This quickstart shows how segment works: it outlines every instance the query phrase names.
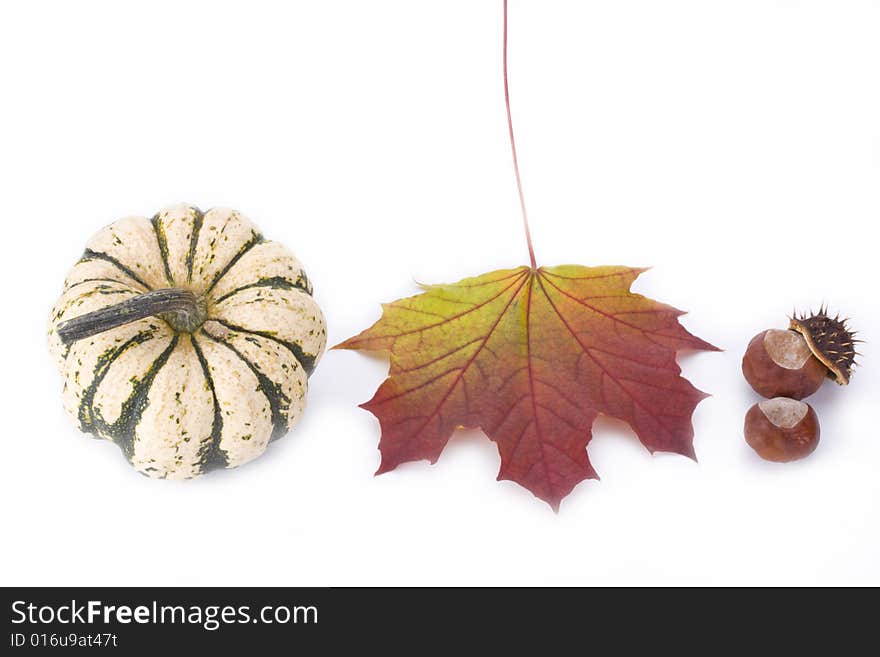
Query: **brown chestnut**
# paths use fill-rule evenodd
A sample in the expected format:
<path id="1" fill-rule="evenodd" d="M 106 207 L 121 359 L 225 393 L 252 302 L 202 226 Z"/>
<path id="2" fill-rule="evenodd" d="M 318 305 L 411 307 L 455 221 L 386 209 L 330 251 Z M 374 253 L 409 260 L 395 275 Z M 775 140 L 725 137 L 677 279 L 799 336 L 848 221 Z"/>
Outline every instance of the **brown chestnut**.
<path id="1" fill-rule="evenodd" d="M 754 404 L 746 414 L 744 430 L 746 442 L 764 459 L 777 462 L 787 462 L 800 459 L 812 453 L 819 442 L 820 430 L 817 416 L 810 404 L 794 399 L 779 397 Z"/>
<path id="2" fill-rule="evenodd" d="M 821 385 L 828 374 L 828 368 L 813 355 L 805 339 L 796 331 L 771 329 L 758 334 L 750 341 L 742 361 L 743 375 L 756 392 L 767 398 L 784 397 L 800 400 L 814 393 Z"/>

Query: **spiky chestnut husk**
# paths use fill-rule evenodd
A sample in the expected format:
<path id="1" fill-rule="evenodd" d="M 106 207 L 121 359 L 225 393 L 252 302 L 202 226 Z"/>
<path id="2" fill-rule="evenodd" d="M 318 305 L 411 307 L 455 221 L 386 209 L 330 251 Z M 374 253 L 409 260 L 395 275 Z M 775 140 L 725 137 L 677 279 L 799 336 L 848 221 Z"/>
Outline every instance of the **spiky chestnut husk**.
<path id="1" fill-rule="evenodd" d="M 848 384 L 851 376 L 853 367 L 857 365 L 855 358 L 858 354 L 855 349 L 855 344 L 861 341 L 855 339 L 856 333 L 850 330 L 845 319 L 841 320 L 838 314 L 832 319 L 827 313 L 827 308 L 822 307 L 816 314 L 794 315 L 790 320 L 790 329 L 796 331 L 802 335 L 814 356 L 825 365 L 829 372 L 828 376 L 842 386 Z"/>

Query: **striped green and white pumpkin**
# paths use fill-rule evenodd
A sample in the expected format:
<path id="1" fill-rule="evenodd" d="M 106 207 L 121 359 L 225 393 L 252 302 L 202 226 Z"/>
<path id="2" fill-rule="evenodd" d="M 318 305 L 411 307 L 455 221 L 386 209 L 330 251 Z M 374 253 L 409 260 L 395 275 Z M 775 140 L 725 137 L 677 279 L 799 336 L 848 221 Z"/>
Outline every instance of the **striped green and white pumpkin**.
<path id="1" fill-rule="evenodd" d="M 219 207 L 203 213 L 193 206 L 179 205 L 160 211 L 154 218 L 132 217 L 119 220 L 92 236 L 81 259 L 71 269 L 49 319 L 49 345 L 63 377 L 63 407 L 81 430 L 117 443 L 136 470 L 152 477 L 182 479 L 196 477 L 214 468 L 239 466 L 262 454 L 269 442 L 285 434 L 304 411 L 308 378 L 326 345 L 326 324 L 301 263 L 280 243 L 265 240 L 255 226 L 240 213 Z"/>

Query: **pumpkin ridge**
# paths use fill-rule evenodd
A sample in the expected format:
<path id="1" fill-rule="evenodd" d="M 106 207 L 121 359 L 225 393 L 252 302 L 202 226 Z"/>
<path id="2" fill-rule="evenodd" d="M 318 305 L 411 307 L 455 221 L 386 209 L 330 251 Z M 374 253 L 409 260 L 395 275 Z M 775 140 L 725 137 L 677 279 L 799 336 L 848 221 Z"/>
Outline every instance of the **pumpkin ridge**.
<path id="1" fill-rule="evenodd" d="M 283 289 L 288 290 L 297 289 L 302 291 L 311 296 L 312 294 L 308 287 L 307 278 L 304 283 L 297 282 L 295 283 L 281 276 L 274 276 L 259 279 L 255 282 L 246 284 L 232 290 L 211 302 L 214 304 L 218 304 L 244 290 L 257 287 L 267 287 L 271 289 Z M 303 273 L 300 278 L 306 278 Z"/>
<path id="2" fill-rule="evenodd" d="M 219 446 L 222 436 L 223 420 L 213 381 L 206 358 L 193 334 L 189 334 L 189 337 L 203 372 L 207 384 L 211 391 L 214 405 L 214 416 L 210 441 L 200 449 L 198 455 L 199 459 L 198 464 L 201 472 L 204 473 L 214 469 L 224 468 L 228 466 L 228 459 L 225 452 Z"/>
<path id="3" fill-rule="evenodd" d="M 201 328 L 201 333 L 211 340 L 224 346 L 237 356 L 252 372 L 256 376 L 261 391 L 269 402 L 273 425 L 273 431 L 269 442 L 276 440 L 288 432 L 289 428 L 287 412 L 291 400 L 284 393 L 281 385 L 274 381 L 261 371 L 243 354 L 235 347 L 227 341 L 212 335 Z"/>
<path id="4" fill-rule="evenodd" d="M 95 278 L 90 278 L 84 279 L 70 285 L 66 288 L 65 292 L 83 284 L 93 282 L 112 283 L 124 285 L 134 292 L 139 294 L 142 292 L 122 281 L 115 279 L 103 277 L 97 277 Z"/>
<path id="5" fill-rule="evenodd" d="M 96 361 L 93 372 L 94 376 L 88 388 L 84 391 L 79 405 L 78 416 L 81 431 L 90 433 L 100 429 L 96 425 L 95 411 L 92 407 L 93 400 L 98 388 L 104 379 L 111 366 L 119 356 L 132 346 L 142 344 L 153 338 L 159 327 L 152 327 L 136 334 L 120 345 L 114 345 L 104 352 Z M 104 428 L 109 427 L 99 419 Z"/>
<path id="6" fill-rule="evenodd" d="M 112 426 L 108 427 L 108 431 L 114 438 L 114 442 L 121 448 L 127 459 L 131 462 L 134 450 L 134 440 L 137 426 L 148 403 L 148 395 L 153 382 L 159 371 L 167 361 L 179 342 L 179 334 L 174 334 L 169 345 L 147 370 L 143 378 L 139 380 L 129 398 L 124 402 L 118 419 Z"/>
<path id="7" fill-rule="evenodd" d="M 149 291 L 153 289 L 131 269 L 114 257 L 102 252 L 94 251 L 90 249 L 86 249 L 81 257 L 80 262 L 92 259 L 97 259 L 105 261 L 111 264 L 141 285 Z"/>
<path id="8" fill-rule="evenodd" d="M 119 416 L 113 424 L 109 424 L 100 416 L 100 412 L 92 407 L 93 399 L 89 399 L 89 413 L 91 417 L 91 427 L 101 435 L 108 438 L 120 447 L 130 462 L 133 451 L 133 443 L 134 433 L 141 414 L 146 406 L 146 399 L 153 380 L 176 346 L 179 337 L 175 334 L 170 340 L 168 345 L 146 370 L 142 378 L 138 380 L 129 396 L 122 404 Z M 99 386 L 95 386 L 91 396 L 93 398 Z M 102 373 L 106 376 L 109 367 Z"/>
<path id="9" fill-rule="evenodd" d="M 151 220 L 151 224 L 156 237 L 167 281 L 171 287 L 175 285 L 174 280 L 170 268 L 168 257 L 168 248 L 166 236 L 164 230 L 160 225 L 158 212 Z"/>
<path id="10" fill-rule="evenodd" d="M 264 241 L 263 235 L 253 230 L 251 239 L 242 246 L 239 250 L 230 260 L 215 276 L 204 292 L 206 297 L 216 285 L 243 256 L 252 248 L 256 245 Z"/>
<path id="11" fill-rule="evenodd" d="M 191 235 L 189 249 L 185 261 L 187 272 L 187 281 L 191 283 L 195 256 L 200 231 L 204 222 L 204 214 L 197 208 L 192 208 L 196 211 Z"/>
<path id="12" fill-rule="evenodd" d="M 300 345 L 286 341 L 268 332 L 251 330 L 240 326 L 235 325 L 221 319 L 210 317 L 208 318 L 218 323 L 230 330 L 242 333 L 248 333 L 272 340 L 280 344 L 289 350 L 304 369 L 307 375 L 311 375 L 315 368 L 317 356 L 306 354 Z"/>

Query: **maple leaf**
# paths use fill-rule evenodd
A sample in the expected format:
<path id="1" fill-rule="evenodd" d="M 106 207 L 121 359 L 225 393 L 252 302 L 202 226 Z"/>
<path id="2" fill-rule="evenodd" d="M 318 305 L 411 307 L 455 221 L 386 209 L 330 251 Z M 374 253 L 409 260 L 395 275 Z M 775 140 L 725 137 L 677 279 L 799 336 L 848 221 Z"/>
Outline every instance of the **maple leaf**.
<path id="1" fill-rule="evenodd" d="M 647 449 L 677 452 L 695 459 L 691 418 L 696 405 L 707 396 L 681 377 L 675 354 L 682 349 L 717 350 L 685 330 L 678 321 L 683 312 L 629 291 L 632 284 L 644 270 L 624 267 L 536 266 L 517 155 L 508 84 L 508 1 L 503 0 L 503 85 L 511 152 L 531 266 L 492 272 L 449 285 L 426 286 L 422 294 L 383 305 L 383 315 L 373 326 L 335 348 L 384 351 L 390 354 L 390 375 L 364 407 L 378 417 L 382 433 L 379 446 L 382 458 L 377 475 L 393 469 L 403 462 L 424 459 L 435 462 L 457 427 L 479 428 L 498 445 L 502 464 L 497 478 L 516 481 L 557 510 L 560 502 L 582 479 L 598 478 L 586 454 L 593 423 L 600 412 L 628 422 Z"/>
<path id="2" fill-rule="evenodd" d="M 502 460 L 498 480 L 514 480 L 557 509 L 561 500 L 582 480 L 597 477 L 586 452 L 593 422 L 600 412 L 627 422 L 648 449 L 675 452 L 694 458 L 692 412 L 705 395 L 680 375 L 675 355 L 680 349 L 717 350 L 713 346 L 687 332 L 678 321 L 683 312 L 629 291 L 642 268 L 566 266 L 546 268 L 523 267 L 493 272 L 450 285 L 427 286 L 424 293 L 383 305 L 383 315 L 373 326 L 335 348 L 380 351 L 390 354 L 390 375 L 364 407 L 378 417 L 381 427 L 379 475 L 407 461 L 426 459 L 435 463 L 454 431 L 459 427 L 479 428 L 496 443 Z"/>

